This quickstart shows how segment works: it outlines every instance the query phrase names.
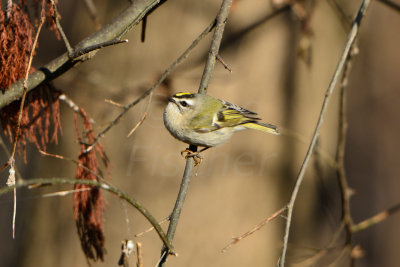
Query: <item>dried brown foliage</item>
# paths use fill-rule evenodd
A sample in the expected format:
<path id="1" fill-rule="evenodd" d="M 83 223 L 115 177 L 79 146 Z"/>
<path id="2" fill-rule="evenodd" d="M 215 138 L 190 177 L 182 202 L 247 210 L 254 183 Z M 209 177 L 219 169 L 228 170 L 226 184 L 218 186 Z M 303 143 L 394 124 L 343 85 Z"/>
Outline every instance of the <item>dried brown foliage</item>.
<path id="1" fill-rule="evenodd" d="M 24 77 L 27 67 L 33 43 L 35 31 L 27 13 L 25 13 L 18 5 L 13 4 L 10 15 L 10 18 L 7 20 L 5 12 L 0 12 L 0 65 L 0 87 L 5 90 L 13 83 Z"/>
<path id="2" fill-rule="evenodd" d="M 59 101 L 58 97 L 61 92 L 56 90 L 50 85 L 44 85 L 28 93 L 26 103 L 23 108 L 19 139 L 18 140 L 18 146 L 19 150 L 23 149 L 25 163 L 26 161 L 26 155 L 25 150 L 27 142 L 28 141 L 35 144 L 38 149 L 46 151 L 46 145 L 50 142 L 58 143 L 58 133 L 62 131 L 61 126 Z M 9 137 L 12 143 L 18 123 L 18 116 L 20 105 L 20 101 L 14 101 L 14 102 L 2 109 L 0 115 L 4 133 Z M 50 137 L 50 132 L 51 124 L 53 124 L 53 130 Z"/>
<path id="3" fill-rule="evenodd" d="M 33 25 L 38 23 L 39 13 L 44 14 L 46 23 L 49 29 L 54 31 L 59 39 L 60 36 L 54 20 L 56 13 L 51 1 L 39 0 L 33 0 L 29 7 L 33 8 L 32 12 L 28 12 L 27 0 L 23 0 L 18 3 L 14 2 L 11 9 L 4 12 L 0 9 L 0 89 L 7 90 L 12 84 L 25 77 L 31 52 L 34 47 L 35 30 Z M 46 150 L 46 144 L 57 141 L 58 134 L 61 129 L 59 99 L 61 92 L 57 90 L 50 84 L 45 84 L 31 91 L 27 95 L 22 112 L 22 117 L 18 139 L 18 149 L 25 151 L 27 141 L 35 144 L 38 149 Z M 101 191 L 97 188 L 84 185 L 75 185 L 77 191 L 74 195 L 74 215 L 83 251 L 88 259 L 103 260 L 104 254 L 104 203 Z M 76 172 L 76 179 L 96 180 L 99 173 L 99 167 L 98 156 L 102 159 L 106 166 L 108 165 L 103 146 L 98 142 L 91 151 L 87 152 L 85 143 L 93 143 L 96 139 L 89 117 L 81 108 L 79 112 L 83 119 L 83 138 L 79 131 L 77 116 L 75 113 L 75 125 L 81 147 L 81 151 L 78 159 L 79 165 Z M 18 126 L 18 120 L 21 101 L 15 101 L 0 111 L 0 117 L 4 132 L 13 142 Z M 50 136 L 51 123 L 53 130 Z M 32 19 L 28 14 L 34 14 Z M 28 71 L 33 72 L 34 67 Z"/>
<path id="4" fill-rule="evenodd" d="M 74 188 L 78 191 L 74 193 L 74 214 L 79 236 L 81 241 L 82 248 L 87 258 L 95 260 L 103 260 L 104 254 L 104 204 L 102 195 L 100 189 L 92 186 L 76 184 Z M 96 138 L 91 125 L 89 117 L 81 107 L 80 114 L 83 118 L 83 127 L 86 141 L 81 136 L 78 125 L 77 115 L 75 113 L 75 126 L 79 141 L 81 145 L 81 149 L 78 161 L 81 165 L 77 167 L 76 176 L 77 179 L 93 180 L 98 180 L 96 174 L 99 174 L 99 167 L 98 156 L 102 159 L 106 166 L 108 162 L 104 151 L 104 147 L 98 142 L 91 151 L 86 152 L 87 143 L 93 143 Z M 89 187 L 92 190 L 81 191 Z M 86 168 L 81 167 L 83 164 Z"/>
<path id="5" fill-rule="evenodd" d="M 10 16 L 7 20 L 5 12 L 0 12 L 0 45 L 1 49 L 0 58 L 0 88 L 6 90 L 12 84 L 25 76 L 27 70 L 29 58 L 33 43 L 35 32 L 27 12 L 14 3 L 11 10 Z M 57 142 L 58 133 L 61 129 L 60 113 L 58 96 L 60 92 L 56 90 L 48 83 L 28 93 L 25 105 L 23 109 L 20 134 L 18 138 L 18 149 L 25 151 L 27 141 L 35 144 L 38 149 L 46 150 L 46 144 L 50 142 Z M 1 110 L 0 114 L 3 131 L 12 141 L 16 131 L 18 123 L 18 117 L 20 101 L 15 101 Z M 53 131 L 49 139 L 49 134 L 51 121 L 53 125 Z M 26 162 L 26 156 L 24 152 L 24 159 Z M 29 70 L 34 72 L 34 67 Z"/>

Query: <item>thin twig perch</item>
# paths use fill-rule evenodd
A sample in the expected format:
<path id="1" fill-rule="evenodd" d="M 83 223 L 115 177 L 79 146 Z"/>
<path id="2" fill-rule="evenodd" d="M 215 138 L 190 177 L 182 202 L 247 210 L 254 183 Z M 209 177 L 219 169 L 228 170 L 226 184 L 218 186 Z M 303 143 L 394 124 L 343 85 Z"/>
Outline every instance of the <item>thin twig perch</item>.
<path id="1" fill-rule="evenodd" d="M 232 0 L 224 0 L 216 18 L 216 24 L 209 53 L 203 73 L 198 92 L 204 94 L 207 92 L 207 88 L 213 71 L 221 42 L 225 26 L 229 13 L 232 2 Z M 170 242 L 172 241 L 174 236 L 181 212 L 186 196 L 188 188 L 191 178 L 194 165 L 194 161 L 193 157 L 188 157 L 186 163 L 184 172 L 180 188 L 175 205 L 170 218 L 170 222 L 167 233 L 167 237 Z M 161 254 L 161 258 L 157 266 L 164 266 L 169 253 L 167 253 L 169 248 L 163 247 Z M 197 151 L 197 147 L 192 145 L 188 148 L 193 151 Z"/>

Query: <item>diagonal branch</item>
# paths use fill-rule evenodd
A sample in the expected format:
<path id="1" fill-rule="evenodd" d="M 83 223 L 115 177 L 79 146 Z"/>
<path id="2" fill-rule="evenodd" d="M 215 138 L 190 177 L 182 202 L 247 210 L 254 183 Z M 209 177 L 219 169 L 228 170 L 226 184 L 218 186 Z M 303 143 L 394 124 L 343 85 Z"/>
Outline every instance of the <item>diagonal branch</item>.
<path id="1" fill-rule="evenodd" d="M 378 1 L 384 4 L 398 12 L 400 12 L 400 4 L 398 4 L 396 3 L 391 0 L 380 0 Z"/>
<path id="2" fill-rule="evenodd" d="M 400 204 L 398 203 L 388 209 L 378 213 L 370 218 L 366 219 L 359 223 L 355 225 L 353 225 L 352 230 L 353 233 L 359 232 L 377 224 L 385 220 L 390 216 L 400 211 Z"/>
<path id="3" fill-rule="evenodd" d="M 8 186 L 0 188 L 0 195 L 7 193 L 17 188 L 40 184 L 49 184 L 53 185 L 58 184 L 77 184 L 88 185 L 100 188 L 109 192 L 126 201 L 135 208 L 152 224 L 163 243 L 167 246 L 170 254 L 175 254 L 173 247 L 166 237 L 166 235 L 157 221 L 145 207 L 140 203 L 126 193 L 116 187 L 112 186 L 111 184 L 93 180 L 84 180 L 72 178 L 36 178 L 38 179 L 33 179 L 18 181 L 14 186 Z"/>
<path id="4" fill-rule="evenodd" d="M 360 24 L 370 2 L 370 0 L 363 0 L 363 1 L 356 17 L 353 23 L 344 48 L 331 81 L 326 91 L 325 96 L 317 123 L 307 152 L 298 174 L 295 186 L 292 193 L 288 208 L 288 213 L 282 252 L 278 265 L 281 267 L 285 266 L 285 260 L 287 251 L 290 228 L 292 222 L 292 218 L 294 206 L 298 193 L 304 177 L 304 175 L 316 145 L 327 109 L 331 95 L 334 90 L 344 67 L 352 46 L 358 34 Z"/>
<path id="5" fill-rule="evenodd" d="M 51 3 L 53 7 L 54 11 L 54 13 L 53 18 L 57 28 L 64 42 L 69 56 L 73 53 L 73 50 L 63 29 L 60 23 L 59 18 L 60 15 L 59 14 L 57 6 L 54 0 L 51 0 Z"/>
<path id="6" fill-rule="evenodd" d="M 89 47 L 115 40 L 119 40 L 131 29 L 140 22 L 144 16 L 155 8 L 159 6 L 159 0 L 138 0 L 130 6 L 112 21 L 101 29 L 83 40 L 73 48 L 74 54 Z M 56 58 L 29 76 L 27 83 L 27 90 L 29 91 L 35 88 L 39 85 L 50 81 L 56 78 L 75 66 L 77 64 L 91 58 L 95 52 L 85 57 L 81 57 L 77 59 L 71 60 L 67 52 Z M 8 89 L 0 98 L 0 109 L 21 97 L 23 93 L 24 88 L 22 79 L 12 85 Z M 166 1 L 161 1 L 162 3 Z"/>
<path id="7" fill-rule="evenodd" d="M 215 26 L 215 20 L 210 25 L 206 27 L 203 31 L 192 43 L 169 67 L 165 70 L 159 79 L 152 87 L 147 90 L 139 97 L 132 102 L 124 106 L 123 107 L 123 111 L 118 115 L 106 126 L 106 128 L 101 131 L 97 136 L 95 141 L 86 148 L 86 152 L 89 152 L 96 145 L 100 138 L 102 138 L 112 127 L 116 125 L 129 110 L 136 105 L 146 97 L 152 93 L 168 76 L 181 62 L 187 58 L 189 54 L 198 44 Z"/>
<path id="8" fill-rule="evenodd" d="M 213 71 L 221 42 L 225 26 L 229 13 L 232 2 L 232 0 L 224 0 L 216 18 L 216 24 L 206 64 L 203 73 L 198 92 L 205 94 Z M 187 160 L 180 188 L 175 205 L 170 218 L 170 222 L 167 233 L 168 240 L 171 242 L 173 240 L 174 236 L 181 212 L 186 196 L 191 178 L 194 165 L 194 161 L 193 157 L 188 157 Z M 169 253 L 167 248 L 164 246 L 161 253 L 161 258 L 157 266 L 164 266 Z M 197 146 L 190 145 L 189 149 L 193 151 L 197 151 Z"/>
<path id="9" fill-rule="evenodd" d="M 263 226 L 277 217 L 283 214 L 287 209 L 287 205 L 284 206 L 284 207 L 279 210 L 275 212 L 270 216 L 264 220 L 256 226 L 250 230 L 240 236 L 231 238 L 233 239 L 231 243 L 224 247 L 221 252 L 224 253 L 230 248 L 234 245 L 241 241 L 243 239 L 251 235 L 262 228 Z"/>

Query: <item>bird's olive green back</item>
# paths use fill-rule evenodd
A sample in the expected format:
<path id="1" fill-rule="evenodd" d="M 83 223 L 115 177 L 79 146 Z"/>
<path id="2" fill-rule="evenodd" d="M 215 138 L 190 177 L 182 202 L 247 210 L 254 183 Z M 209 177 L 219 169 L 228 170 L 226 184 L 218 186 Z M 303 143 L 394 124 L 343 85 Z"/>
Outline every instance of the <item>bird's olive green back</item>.
<path id="1" fill-rule="evenodd" d="M 190 126 L 194 129 L 199 132 L 208 132 L 220 129 L 226 127 L 234 127 L 245 123 L 254 122 L 260 119 L 254 116 L 257 114 L 245 109 L 223 101 L 219 100 L 207 95 L 198 95 L 202 102 L 201 109 L 198 113 L 192 120 Z M 216 115 L 216 121 L 214 118 Z"/>

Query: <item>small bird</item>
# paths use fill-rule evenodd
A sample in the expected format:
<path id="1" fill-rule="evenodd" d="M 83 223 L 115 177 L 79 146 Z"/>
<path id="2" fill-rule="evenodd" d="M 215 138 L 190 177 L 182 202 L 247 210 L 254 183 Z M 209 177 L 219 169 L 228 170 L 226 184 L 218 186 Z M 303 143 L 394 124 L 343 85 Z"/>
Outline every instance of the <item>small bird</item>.
<path id="1" fill-rule="evenodd" d="M 191 145 L 201 146 L 205 148 L 198 152 L 194 152 L 187 149 L 181 153 L 187 152 L 186 158 L 189 156 L 199 157 L 199 153 L 211 147 L 214 147 L 225 142 L 231 137 L 234 132 L 247 129 L 254 129 L 277 135 L 280 135 L 276 126 L 269 124 L 259 122 L 260 118 L 258 118 L 256 113 L 222 100 L 217 99 L 209 95 L 203 94 L 185 92 L 183 93 L 178 93 L 168 98 L 168 103 L 164 111 L 163 117 L 165 126 L 172 136 L 179 140 Z"/>

